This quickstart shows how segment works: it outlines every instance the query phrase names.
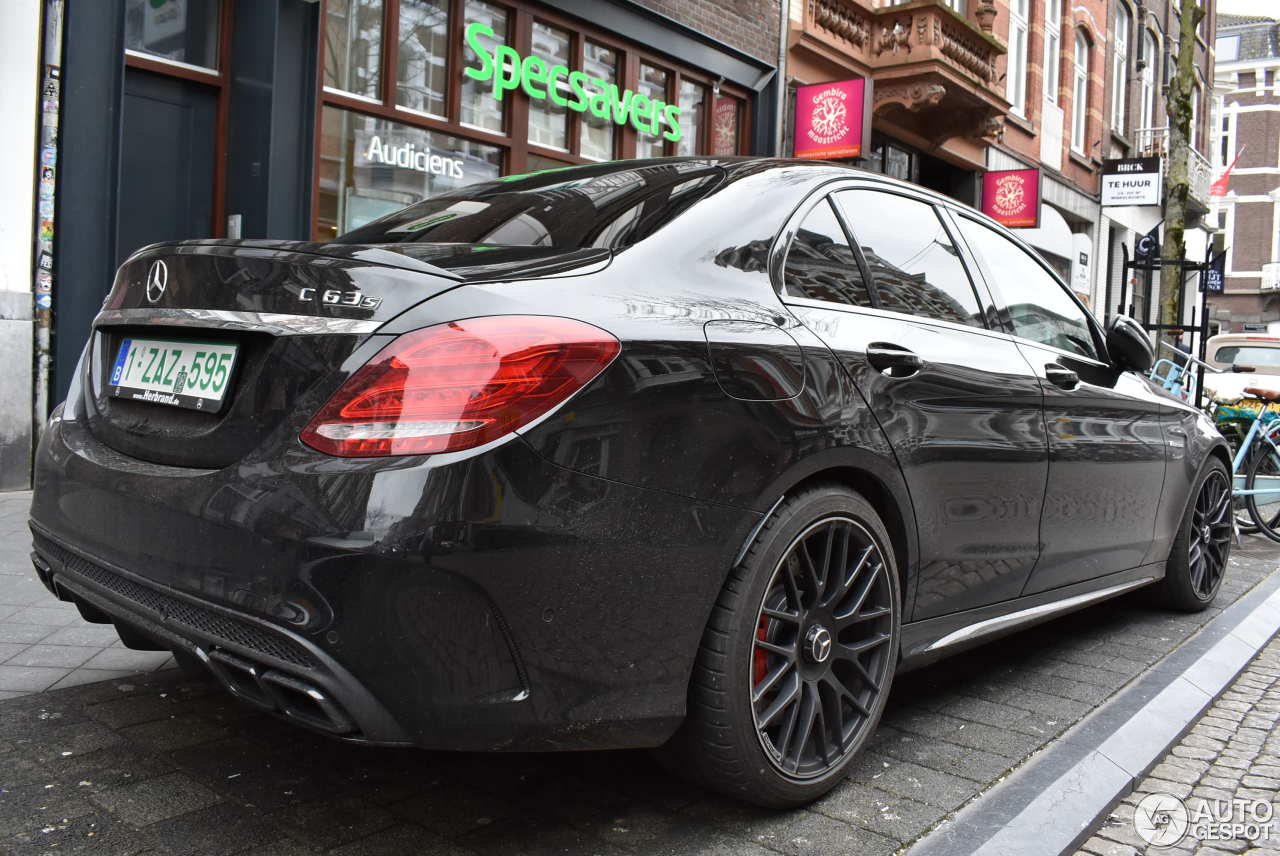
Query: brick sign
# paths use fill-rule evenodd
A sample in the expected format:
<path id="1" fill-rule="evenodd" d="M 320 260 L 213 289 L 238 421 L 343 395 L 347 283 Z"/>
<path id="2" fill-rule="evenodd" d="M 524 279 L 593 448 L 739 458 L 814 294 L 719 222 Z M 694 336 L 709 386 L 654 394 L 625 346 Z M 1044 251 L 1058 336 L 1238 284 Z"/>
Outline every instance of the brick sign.
<path id="1" fill-rule="evenodd" d="M 981 211 L 1008 228 L 1033 228 L 1039 225 L 1041 178 L 1039 169 L 1026 169 L 995 171 L 984 173 Z"/>
<path id="2" fill-rule="evenodd" d="M 1101 206 L 1159 206 L 1162 201 L 1162 179 L 1160 157 L 1144 158 L 1104 159 L 1101 180 Z"/>
<path id="3" fill-rule="evenodd" d="M 796 119 L 794 139 L 794 157 L 809 159 L 829 159 L 858 157 L 862 156 L 870 129 L 869 113 L 868 83 L 863 78 L 799 87 L 796 91 Z"/>

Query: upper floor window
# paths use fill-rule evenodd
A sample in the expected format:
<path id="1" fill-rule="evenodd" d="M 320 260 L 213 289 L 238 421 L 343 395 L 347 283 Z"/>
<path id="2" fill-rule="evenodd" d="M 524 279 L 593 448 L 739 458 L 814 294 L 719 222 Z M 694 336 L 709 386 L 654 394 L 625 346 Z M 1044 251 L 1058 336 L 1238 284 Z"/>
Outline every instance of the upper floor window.
<path id="1" fill-rule="evenodd" d="M 1089 71 L 1090 49 L 1087 38 L 1082 31 L 1077 31 L 1075 37 L 1073 64 L 1071 148 L 1081 154 L 1087 154 L 1087 121 L 1089 105 L 1089 82 L 1088 77 Z"/>
<path id="2" fill-rule="evenodd" d="M 1193 86 L 1190 102 L 1191 115 L 1190 130 L 1190 139 L 1193 149 L 1202 150 L 1202 140 L 1200 130 L 1200 119 L 1202 94 L 1200 85 L 1198 83 Z"/>
<path id="3" fill-rule="evenodd" d="M 1232 62 L 1238 59 L 1240 40 L 1240 35 L 1218 37 L 1215 46 L 1216 62 Z"/>
<path id="4" fill-rule="evenodd" d="M 1060 28 L 1061 12 L 1061 0 L 1047 0 L 1045 20 L 1044 62 L 1044 96 L 1046 100 L 1056 104 L 1058 100 L 1058 92 L 1060 76 L 1061 32 Z"/>
<path id="5" fill-rule="evenodd" d="M 1010 16 L 1010 28 L 1007 59 L 1006 97 L 1011 103 L 1013 112 L 1019 115 L 1026 115 L 1026 88 L 1028 37 L 1028 12 L 1029 0 L 1011 0 L 1009 12 Z"/>
<path id="6" fill-rule="evenodd" d="M 1140 107 L 1139 122 L 1145 123 L 1147 127 L 1155 127 L 1157 123 L 1157 93 L 1156 70 L 1159 60 L 1159 50 L 1155 35 L 1147 29 L 1144 33 L 1144 48 L 1143 53 L 1144 65 L 1140 73 Z"/>
<path id="7" fill-rule="evenodd" d="M 1114 131 L 1123 135 L 1126 131 L 1128 84 L 1128 56 L 1132 17 L 1127 8 L 1122 4 L 1117 4 L 1112 39 L 1113 56 L 1111 82 L 1112 86 L 1111 93 L 1112 104 L 1111 111 L 1111 124 Z"/>

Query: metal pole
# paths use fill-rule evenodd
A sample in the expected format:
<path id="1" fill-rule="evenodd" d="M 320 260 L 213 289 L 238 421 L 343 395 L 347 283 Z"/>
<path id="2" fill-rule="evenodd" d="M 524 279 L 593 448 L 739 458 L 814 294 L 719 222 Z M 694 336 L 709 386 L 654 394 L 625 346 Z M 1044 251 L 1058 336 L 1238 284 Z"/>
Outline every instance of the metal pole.
<path id="1" fill-rule="evenodd" d="M 783 0 L 779 5 L 779 34 L 777 60 L 776 90 L 777 94 L 775 116 L 776 125 L 775 144 L 775 156 L 780 157 L 787 156 L 782 147 L 785 139 L 784 129 L 786 102 L 788 93 L 787 76 L 787 62 L 790 3 Z"/>

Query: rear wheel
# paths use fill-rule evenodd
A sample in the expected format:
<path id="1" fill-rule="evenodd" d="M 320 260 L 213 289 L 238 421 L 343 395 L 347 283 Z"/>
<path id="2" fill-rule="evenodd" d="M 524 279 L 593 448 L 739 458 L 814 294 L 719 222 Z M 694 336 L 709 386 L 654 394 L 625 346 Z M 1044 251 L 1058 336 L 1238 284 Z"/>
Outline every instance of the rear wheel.
<path id="1" fill-rule="evenodd" d="M 1214 600 L 1224 576 L 1233 540 L 1232 489 L 1226 466 L 1215 458 L 1210 462 L 1201 476 L 1181 524 L 1167 563 L 1163 589 L 1165 601 L 1175 608 L 1190 611 L 1203 610 Z"/>
<path id="2" fill-rule="evenodd" d="M 814 800 L 834 787 L 873 731 L 883 710 L 897 659 L 900 625 L 898 581 L 887 532 L 872 507 L 858 495 L 839 486 L 813 488 L 788 500 L 774 514 L 740 566 L 731 572 L 705 631 L 691 684 L 687 720 L 665 751 L 682 769 L 710 788 L 766 807 L 791 807 Z"/>

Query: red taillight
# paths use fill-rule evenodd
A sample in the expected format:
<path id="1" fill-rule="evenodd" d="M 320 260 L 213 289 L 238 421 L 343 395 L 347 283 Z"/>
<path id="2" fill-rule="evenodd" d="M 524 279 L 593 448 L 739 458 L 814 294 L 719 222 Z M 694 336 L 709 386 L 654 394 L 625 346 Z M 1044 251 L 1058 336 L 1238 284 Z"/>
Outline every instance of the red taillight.
<path id="1" fill-rule="evenodd" d="M 525 425 L 557 406 L 599 374 L 620 351 L 619 342 L 606 332 L 585 323 L 564 318 L 536 316 L 493 316 L 446 323 L 399 336 L 356 372 L 319 411 L 300 436 L 304 443 L 327 454 L 345 457 L 367 457 L 459 451 L 482 445 Z"/>

